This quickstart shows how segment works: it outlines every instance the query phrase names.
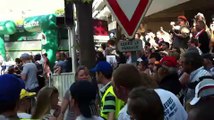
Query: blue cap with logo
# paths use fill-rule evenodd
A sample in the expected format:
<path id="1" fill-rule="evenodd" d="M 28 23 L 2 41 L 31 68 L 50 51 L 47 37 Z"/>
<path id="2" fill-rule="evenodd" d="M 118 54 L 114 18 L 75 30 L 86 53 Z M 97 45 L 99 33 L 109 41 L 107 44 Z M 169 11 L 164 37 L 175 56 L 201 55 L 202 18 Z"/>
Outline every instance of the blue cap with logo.
<path id="1" fill-rule="evenodd" d="M 0 78 L 0 102 L 12 102 L 17 101 L 20 97 L 20 93 L 22 89 L 24 89 L 25 86 L 24 81 L 11 74 L 4 74 L 6 75 L 1 75 Z"/>
<path id="2" fill-rule="evenodd" d="M 102 62 L 97 63 L 97 65 L 92 69 L 90 71 L 95 73 L 96 72 L 100 72 L 104 74 L 111 74 L 113 72 L 113 68 L 112 67 L 109 63 L 105 61 L 100 61 Z"/>

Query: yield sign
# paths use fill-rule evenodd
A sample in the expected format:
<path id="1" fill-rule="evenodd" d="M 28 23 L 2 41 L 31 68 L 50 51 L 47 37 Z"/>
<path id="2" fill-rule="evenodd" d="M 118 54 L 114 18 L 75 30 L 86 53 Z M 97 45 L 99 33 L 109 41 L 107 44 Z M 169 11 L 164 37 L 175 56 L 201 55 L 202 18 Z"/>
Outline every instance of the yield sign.
<path id="1" fill-rule="evenodd" d="M 123 29 L 128 38 L 133 38 L 136 31 L 147 11 L 152 1 L 153 0 L 105 0 L 110 10 L 113 14 L 119 24 Z"/>

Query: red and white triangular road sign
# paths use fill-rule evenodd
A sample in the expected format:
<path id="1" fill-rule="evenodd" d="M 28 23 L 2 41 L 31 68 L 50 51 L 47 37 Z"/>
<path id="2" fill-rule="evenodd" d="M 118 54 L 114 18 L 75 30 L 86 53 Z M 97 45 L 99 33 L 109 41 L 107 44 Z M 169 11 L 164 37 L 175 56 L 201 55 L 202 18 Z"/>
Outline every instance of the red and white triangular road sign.
<path id="1" fill-rule="evenodd" d="M 105 0 L 110 10 L 113 14 L 119 24 L 123 29 L 124 30 L 126 35 L 130 38 L 133 38 L 136 31 L 146 13 L 148 9 L 151 4 L 152 0 Z"/>

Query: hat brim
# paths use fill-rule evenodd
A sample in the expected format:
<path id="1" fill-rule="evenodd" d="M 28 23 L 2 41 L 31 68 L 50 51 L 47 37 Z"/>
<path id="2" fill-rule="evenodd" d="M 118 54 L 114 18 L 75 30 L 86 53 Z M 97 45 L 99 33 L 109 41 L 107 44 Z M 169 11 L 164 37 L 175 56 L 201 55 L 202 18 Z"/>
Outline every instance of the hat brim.
<path id="1" fill-rule="evenodd" d="M 137 62 L 142 62 L 143 61 L 140 57 L 139 59 L 138 57 Z"/>
<path id="2" fill-rule="evenodd" d="M 191 100 L 190 105 L 195 105 L 199 102 L 200 98 L 195 97 Z"/>
<path id="3" fill-rule="evenodd" d="M 95 67 L 91 69 L 90 68 L 90 72 L 95 73 L 97 72 L 97 68 Z"/>
<path id="4" fill-rule="evenodd" d="M 32 98 L 36 96 L 36 93 L 28 93 L 28 94 L 20 97 L 20 100 L 27 98 Z"/>

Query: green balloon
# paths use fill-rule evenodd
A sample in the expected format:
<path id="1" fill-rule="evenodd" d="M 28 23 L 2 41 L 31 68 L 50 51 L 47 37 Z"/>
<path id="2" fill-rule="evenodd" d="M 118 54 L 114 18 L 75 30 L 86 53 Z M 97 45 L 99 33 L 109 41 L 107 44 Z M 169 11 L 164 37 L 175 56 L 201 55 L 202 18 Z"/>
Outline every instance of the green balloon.
<path id="1" fill-rule="evenodd" d="M 1 22 L 0 23 L 0 35 L 10 35 L 15 33 L 16 31 L 16 26 L 14 22 L 12 21 L 3 21 Z"/>

